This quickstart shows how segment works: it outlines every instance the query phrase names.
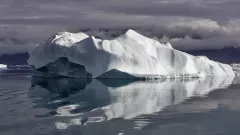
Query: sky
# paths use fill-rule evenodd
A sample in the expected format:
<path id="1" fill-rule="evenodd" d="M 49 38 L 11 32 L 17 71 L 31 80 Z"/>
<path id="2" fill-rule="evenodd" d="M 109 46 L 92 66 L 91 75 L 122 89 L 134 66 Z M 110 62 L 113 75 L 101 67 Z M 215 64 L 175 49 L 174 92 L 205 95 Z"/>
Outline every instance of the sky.
<path id="1" fill-rule="evenodd" d="M 226 47 L 236 47 L 240 46 L 240 0 L 0 0 L 0 54 L 9 53 L 25 52 L 31 49 L 36 45 L 43 42 L 48 38 L 58 32 L 64 31 L 79 32 L 85 29 L 98 31 L 98 29 L 108 29 L 113 30 L 120 29 L 139 29 L 139 33 L 163 42 L 170 42 L 174 48 L 184 50 L 220 49 Z"/>

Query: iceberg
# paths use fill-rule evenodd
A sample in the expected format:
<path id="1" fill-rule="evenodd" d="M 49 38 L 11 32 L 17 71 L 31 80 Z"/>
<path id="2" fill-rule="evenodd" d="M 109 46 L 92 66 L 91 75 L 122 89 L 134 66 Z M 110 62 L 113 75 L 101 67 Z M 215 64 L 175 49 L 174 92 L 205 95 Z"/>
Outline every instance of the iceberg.
<path id="1" fill-rule="evenodd" d="M 1 64 L 0 65 L 0 70 L 3 69 L 7 69 L 7 65 Z"/>
<path id="2" fill-rule="evenodd" d="M 33 67 L 36 74 L 34 75 L 53 76 L 77 77 L 86 78 L 133 78 L 137 79 L 139 78 L 144 79 L 167 78 L 182 78 L 214 76 L 235 76 L 231 66 L 210 60 L 204 56 L 194 56 L 180 51 L 173 48 L 170 43 L 164 44 L 144 36 L 132 30 L 128 30 L 125 34 L 111 40 L 104 40 L 98 39 L 92 36 L 89 36 L 83 33 L 77 33 L 61 32 L 50 38 L 44 43 L 37 46 L 29 52 L 30 56 L 27 63 Z"/>

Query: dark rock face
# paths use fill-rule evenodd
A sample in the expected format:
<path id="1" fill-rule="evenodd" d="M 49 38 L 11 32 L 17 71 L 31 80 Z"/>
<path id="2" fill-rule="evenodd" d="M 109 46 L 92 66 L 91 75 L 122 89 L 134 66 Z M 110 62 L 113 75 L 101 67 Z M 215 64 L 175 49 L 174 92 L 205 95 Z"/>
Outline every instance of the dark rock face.
<path id="1" fill-rule="evenodd" d="M 38 76 L 55 77 L 70 77 L 87 78 L 91 78 L 92 76 L 91 74 L 87 72 L 84 66 L 79 64 L 73 63 L 68 60 L 68 58 L 64 57 L 60 57 L 59 59 L 54 62 L 52 62 L 43 67 L 34 70 L 35 72 L 34 76 Z"/>

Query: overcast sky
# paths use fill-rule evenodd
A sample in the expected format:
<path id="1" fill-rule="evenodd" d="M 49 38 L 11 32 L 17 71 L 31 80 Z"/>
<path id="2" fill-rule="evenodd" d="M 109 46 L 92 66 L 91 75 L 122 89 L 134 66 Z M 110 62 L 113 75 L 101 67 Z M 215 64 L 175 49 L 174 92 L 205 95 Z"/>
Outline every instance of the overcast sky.
<path id="1" fill-rule="evenodd" d="M 10 53 L 26 51 L 55 33 L 61 31 L 71 31 L 76 32 L 87 28 L 91 29 L 104 28 L 114 29 L 121 28 L 145 28 L 141 33 L 157 39 L 160 41 L 170 41 L 175 48 L 184 50 L 221 48 L 231 46 L 240 46 L 240 0 L 0 0 L 0 53 Z"/>

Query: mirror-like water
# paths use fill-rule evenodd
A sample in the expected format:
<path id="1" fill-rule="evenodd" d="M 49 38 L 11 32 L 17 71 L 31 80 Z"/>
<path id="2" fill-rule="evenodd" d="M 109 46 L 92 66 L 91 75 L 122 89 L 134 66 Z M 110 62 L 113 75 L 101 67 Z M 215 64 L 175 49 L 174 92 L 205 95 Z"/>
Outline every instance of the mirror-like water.
<path id="1" fill-rule="evenodd" d="M 182 80 L 137 81 L 125 80 L 86 80 L 74 78 L 33 78 L 29 75 L 24 75 L 5 75 L 0 77 L 0 131 L 1 135 L 14 135 L 20 133 L 26 135 L 43 134 L 60 135 L 58 134 L 104 135 L 137 134 L 135 135 L 157 134 L 178 135 L 195 134 L 199 135 L 240 134 L 240 129 L 238 128 L 240 116 L 240 90 L 240 81 L 234 77 L 222 78 L 206 78 Z"/>

